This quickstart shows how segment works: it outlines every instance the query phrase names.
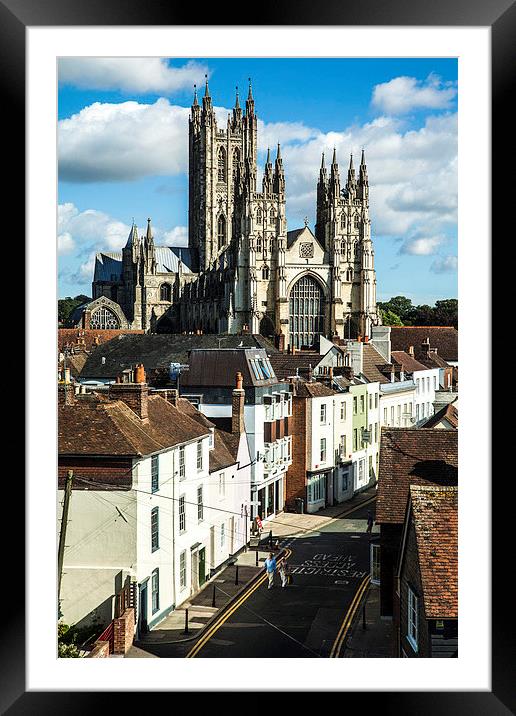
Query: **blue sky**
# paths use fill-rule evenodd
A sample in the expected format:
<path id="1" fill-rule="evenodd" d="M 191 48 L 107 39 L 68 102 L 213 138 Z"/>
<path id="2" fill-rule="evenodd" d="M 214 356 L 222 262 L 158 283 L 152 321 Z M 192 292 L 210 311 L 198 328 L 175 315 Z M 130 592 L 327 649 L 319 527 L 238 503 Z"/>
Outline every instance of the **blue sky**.
<path id="1" fill-rule="evenodd" d="M 288 229 L 299 227 L 306 215 L 312 228 L 315 220 L 315 194 L 321 151 L 331 152 L 336 145 L 341 174 L 346 172 L 350 151 L 357 155 L 364 146 L 369 170 L 372 227 L 379 301 L 402 293 L 418 304 L 457 296 L 457 63 L 455 59 L 224 59 L 204 58 L 169 60 L 154 58 L 69 58 L 60 61 L 59 120 L 59 295 L 90 294 L 94 253 L 101 250 L 116 251 L 123 246 L 133 218 L 142 229 L 150 215 L 158 244 L 185 245 L 187 220 L 187 118 L 195 82 L 202 97 L 205 72 L 209 77 L 210 91 L 221 122 L 234 104 L 236 84 L 243 104 L 251 77 L 259 124 L 259 165 L 263 165 L 267 146 L 281 142 L 286 176 Z"/>

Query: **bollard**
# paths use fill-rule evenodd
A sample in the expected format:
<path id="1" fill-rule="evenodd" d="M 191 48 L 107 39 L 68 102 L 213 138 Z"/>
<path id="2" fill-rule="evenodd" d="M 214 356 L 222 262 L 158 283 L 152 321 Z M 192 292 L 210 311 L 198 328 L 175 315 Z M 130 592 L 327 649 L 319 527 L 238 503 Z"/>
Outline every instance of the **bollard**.
<path id="1" fill-rule="evenodd" d="M 212 601 L 212 606 L 214 609 L 216 605 L 216 601 L 215 590 L 216 588 L 214 584 L 213 586 Z"/>
<path id="2" fill-rule="evenodd" d="M 188 624 L 188 609 L 185 609 L 185 628 L 184 633 L 187 634 L 189 633 Z"/>
<path id="3" fill-rule="evenodd" d="M 272 534 L 272 530 L 270 530 L 269 535 L 269 546 L 271 550 L 273 545 L 272 542 L 273 539 Z"/>
<path id="4" fill-rule="evenodd" d="M 237 585 L 239 584 L 239 568 L 238 564 L 234 565 L 236 566 L 235 585 Z"/>
<path id="5" fill-rule="evenodd" d="M 259 566 L 258 549 L 257 547 L 256 552 L 256 561 L 255 563 L 257 568 Z"/>

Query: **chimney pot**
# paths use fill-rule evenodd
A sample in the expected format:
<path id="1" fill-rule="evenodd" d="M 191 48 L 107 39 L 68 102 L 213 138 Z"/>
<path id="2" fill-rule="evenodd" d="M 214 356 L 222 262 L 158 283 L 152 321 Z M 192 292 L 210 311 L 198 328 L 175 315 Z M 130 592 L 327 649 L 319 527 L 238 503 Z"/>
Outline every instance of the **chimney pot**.
<path id="1" fill-rule="evenodd" d="M 236 389 L 238 390 L 242 390 L 243 386 L 243 376 L 241 372 L 240 371 L 236 373 Z"/>

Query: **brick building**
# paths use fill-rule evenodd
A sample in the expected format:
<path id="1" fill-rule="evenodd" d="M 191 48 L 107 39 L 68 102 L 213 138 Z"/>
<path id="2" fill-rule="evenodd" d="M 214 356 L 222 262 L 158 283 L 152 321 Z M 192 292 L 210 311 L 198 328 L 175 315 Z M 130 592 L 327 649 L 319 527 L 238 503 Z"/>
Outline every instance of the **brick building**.
<path id="1" fill-rule="evenodd" d="M 397 572 L 396 605 L 395 611 L 399 616 L 396 632 L 396 652 L 398 656 L 428 658 L 458 657 L 458 487 L 411 485 L 403 530 L 403 535 Z"/>

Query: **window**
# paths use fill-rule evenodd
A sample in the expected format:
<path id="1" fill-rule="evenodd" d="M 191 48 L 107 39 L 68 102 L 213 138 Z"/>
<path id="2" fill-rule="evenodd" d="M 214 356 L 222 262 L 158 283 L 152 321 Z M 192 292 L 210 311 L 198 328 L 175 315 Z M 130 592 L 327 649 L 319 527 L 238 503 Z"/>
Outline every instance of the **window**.
<path id="1" fill-rule="evenodd" d="M 363 413 L 365 409 L 365 397 L 366 396 L 362 395 L 360 397 L 360 412 Z"/>
<path id="2" fill-rule="evenodd" d="M 182 446 L 179 449 L 179 473 L 180 479 L 184 479 L 185 477 L 185 448 L 186 447 Z"/>
<path id="3" fill-rule="evenodd" d="M 386 408 L 384 408 L 383 416 L 384 424 L 388 425 L 387 424 L 388 418 L 388 409 Z"/>
<path id="4" fill-rule="evenodd" d="M 167 283 L 165 283 L 161 285 L 160 290 L 160 300 L 163 301 L 170 302 L 172 293 L 171 285 Z"/>
<path id="5" fill-rule="evenodd" d="M 197 444 L 197 470 L 198 472 L 202 471 L 203 467 L 203 448 L 202 441 L 198 441 Z"/>
<path id="6" fill-rule="evenodd" d="M 226 181 L 226 159 L 224 147 L 220 147 L 218 154 L 218 181 Z"/>
<path id="7" fill-rule="evenodd" d="M 258 208 L 256 216 L 256 220 L 257 224 L 261 224 L 262 222 L 262 212 L 261 208 Z M 259 237 L 260 241 L 261 243 L 261 237 Z"/>
<path id="8" fill-rule="evenodd" d="M 159 507 L 154 507 L 151 511 L 151 551 L 153 552 L 159 549 Z"/>
<path id="9" fill-rule="evenodd" d="M 373 457 L 371 454 L 369 457 L 369 476 L 371 477 L 373 474 L 373 462 L 372 464 Z"/>
<path id="10" fill-rule="evenodd" d="M 357 399 L 356 395 L 353 399 L 353 414 L 356 415 L 357 413 Z"/>
<path id="11" fill-rule="evenodd" d="M 180 579 L 180 588 L 182 589 L 186 587 L 186 549 L 180 553 L 179 565 Z"/>
<path id="12" fill-rule="evenodd" d="M 225 498 L 225 474 L 223 471 L 219 476 L 219 497 L 223 498 L 224 496 Z"/>
<path id="13" fill-rule="evenodd" d="M 353 434 L 353 449 L 355 452 L 358 448 L 358 430 L 359 429 L 355 428 Z"/>
<path id="14" fill-rule="evenodd" d="M 220 528 L 220 544 L 221 550 L 224 546 L 225 542 L 225 524 L 223 523 Z"/>
<path id="15" fill-rule="evenodd" d="M 240 153 L 238 148 L 236 148 L 233 153 L 233 181 L 236 181 L 238 172 L 238 167 L 240 160 Z"/>
<path id="16" fill-rule="evenodd" d="M 324 305 L 324 294 L 318 282 L 309 276 L 303 276 L 296 282 L 291 291 L 289 299 L 289 315 L 291 343 L 295 348 L 308 347 L 313 346 L 319 334 L 324 333 L 325 312 Z"/>
<path id="17" fill-rule="evenodd" d="M 346 470 L 342 472 L 342 481 L 341 488 L 344 493 L 348 490 L 349 480 L 349 472 L 350 471 Z"/>
<path id="18" fill-rule="evenodd" d="M 416 404 L 416 420 L 419 420 L 419 414 L 420 408 L 419 404 Z"/>
<path id="19" fill-rule="evenodd" d="M 322 424 L 326 424 L 326 404 L 321 404 L 320 409 L 320 423 Z"/>
<path id="20" fill-rule="evenodd" d="M 156 492 L 159 488 L 159 456 L 152 456 L 151 461 L 151 491 Z"/>
<path id="21" fill-rule="evenodd" d="M 159 569 L 155 569 L 152 573 L 151 583 L 152 605 L 152 614 L 156 613 L 159 609 Z"/>
<path id="22" fill-rule="evenodd" d="M 262 279 L 264 280 L 268 280 L 270 277 L 270 270 L 268 266 L 264 265 L 262 269 Z"/>
<path id="23" fill-rule="evenodd" d="M 433 378 L 434 391 L 437 390 L 437 379 L 435 375 Z"/>
<path id="24" fill-rule="evenodd" d="M 398 427 L 400 425 L 401 417 L 401 405 L 398 405 L 397 408 L 397 423 Z"/>
<path id="25" fill-rule="evenodd" d="M 371 410 L 373 406 L 373 396 L 371 393 L 369 396 L 369 409 Z"/>
<path id="26" fill-rule="evenodd" d="M 258 235 L 256 242 L 256 249 L 257 253 L 261 253 L 263 250 L 262 238 L 261 235 Z"/>
<path id="27" fill-rule="evenodd" d="M 375 396 L 375 408 L 378 408 L 378 393 L 376 393 Z"/>
<path id="28" fill-rule="evenodd" d="M 346 215 L 343 213 L 342 212 L 341 217 L 340 226 L 342 231 L 344 231 L 346 228 Z"/>
<path id="29" fill-rule="evenodd" d="M 378 442 L 378 423 L 375 423 L 374 428 L 374 433 L 375 437 L 374 438 L 375 442 Z"/>
<path id="30" fill-rule="evenodd" d="M 407 588 L 408 592 L 408 604 L 407 627 L 407 639 L 416 653 L 418 649 L 418 598 L 409 585 Z"/>
<path id="31" fill-rule="evenodd" d="M 428 377 L 426 378 L 427 392 L 431 391 L 430 390 L 430 377 Z"/>
<path id="32" fill-rule="evenodd" d="M 341 435 L 340 440 L 339 449 L 339 453 L 341 457 L 345 457 L 346 455 L 346 435 Z"/>
<path id="33" fill-rule="evenodd" d="M 197 496 L 198 516 L 198 520 L 199 522 L 203 521 L 203 486 L 199 486 L 197 490 Z"/>
<path id="34" fill-rule="evenodd" d="M 395 410 L 394 406 L 391 406 L 391 417 L 390 415 L 391 421 L 391 426 L 394 426 L 394 410 Z"/>
<path id="35" fill-rule="evenodd" d="M 326 474 L 319 474 L 317 475 L 313 475 L 308 478 L 307 493 L 308 502 L 316 502 L 325 499 L 326 483 Z"/>
<path id="36" fill-rule="evenodd" d="M 326 438 L 321 438 L 320 443 L 320 462 L 325 462 L 326 460 Z"/>
<path id="37" fill-rule="evenodd" d="M 418 379 L 416 379 L 416 394 L 419 394 L 420 386 L 420 380 Z"/>
<path id="38" fill-rule="evenodd" d="M 90 322 L 90 329 L 120 329 L 120 324 L 118 318 L 112 311 L 104 307 L 96 309 L 91 315 Z"/>
<path id="39" fill-rule="evenodd" d="M 185 496 L 183 495 L 179 497 L 179 532 L 182 533 L 186 531 L 186 523 L 185 500 Z"/>
<path id="40" fill-rule="evenodd" d="M 345 421 L 346 417 L 346 404 L 345 402 L 341 402 L 340 411 L 340 419 L 341 421 Z"/>
<path id="41" fill-rule="evenodd" d="M 365 461 L 366 460 L 362 459 L 358 461 L 358 483 L 360 484 L 363 482 L 364 478 L 364 465 Z"/>

